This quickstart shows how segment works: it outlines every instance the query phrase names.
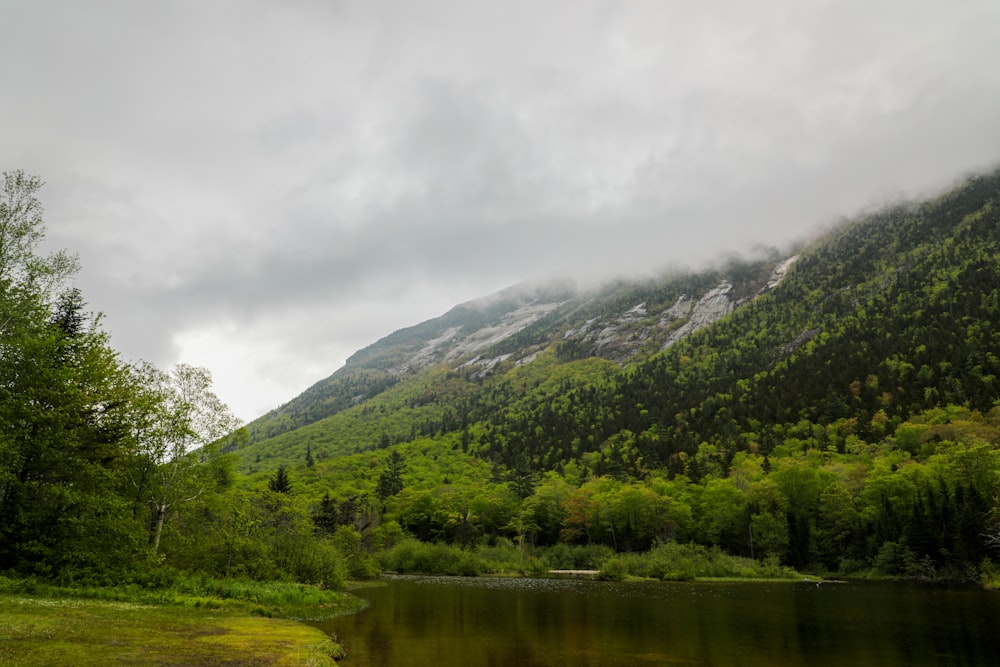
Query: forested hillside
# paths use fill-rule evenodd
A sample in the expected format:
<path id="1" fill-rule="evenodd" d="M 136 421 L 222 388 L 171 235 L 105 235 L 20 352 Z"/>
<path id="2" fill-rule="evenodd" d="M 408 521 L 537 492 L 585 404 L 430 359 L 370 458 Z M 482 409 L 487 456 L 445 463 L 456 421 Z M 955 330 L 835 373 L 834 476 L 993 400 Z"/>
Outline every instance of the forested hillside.
<path id="1" fill-rule="evenodd" d="M 1000 173 L 974 177 L 933 200 L 896 206 L 843 223 L 805 248 L 689 275 L 635 284 L 622 282 L 595 293 L 534 294 L 518 303 L 549 304 L 544 313 L 502 340 L 463 356 L 441 342 L 443 330 L 482 327 L 510 312 L 509 303 L 474 322 L 449 312 L 447 325 L 433 321 L 385 339 L 392 362 L 374 346 L 324 383 L 324 410 L 308 400 L 318 387 L 252 426 L 253 442 L 240 451 L 241 469 L 263 481 L 281 464 L 295 484 L 295 493 L 330 531 L 341 525 L 363 534 L 388 524 L 421 539 L 468 545 L 506 539 L 535 546 L 603 544 L 617 551 L 642 550 L 664 541 L 693 542 L 756 558 L 765 555 L 800 568 L 855 571 L 874 567 L 889 574 L 970 576 L 991 556 L 996 537 L 1000 431 Z M 707 303 L 723 293 L 727 300 L 718 315 L 674 340 L 697 311 L 680 305 Z M 411 363 L 436 335 L 440 354 L 424 365 Z M 399 484 L 384 486 L 389 469 Z"/>

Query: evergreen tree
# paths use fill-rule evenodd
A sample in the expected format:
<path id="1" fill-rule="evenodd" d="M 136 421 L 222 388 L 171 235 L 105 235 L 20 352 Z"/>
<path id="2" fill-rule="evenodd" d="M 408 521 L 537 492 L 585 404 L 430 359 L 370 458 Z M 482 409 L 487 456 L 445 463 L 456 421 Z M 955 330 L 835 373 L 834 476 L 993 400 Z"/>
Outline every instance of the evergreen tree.
<path id="1" fill-rule="evenodd" d="M 62 252 L 42 257 L 37 251 L 44 234 L 41 204 L 37 197 L 42 182 L 21 172 L 4 173 L 0 203 L 0 569 L 27 572 L 102 572 L 126 564 L 136 556 L 135 524 L 123 495 L 123 474 L 134 454 L 135 439 L 130 425 L 137 398 L 132 375 L 109 345 L 98 319 L 85 313 L 81 294 L 66 284 L 77 268 L 74 258 Z"/>
<path id="2" fill-rule="evenodd" d="M 404 488 L 401 476 L 403 467 L 403 457 L 395 450 L 390 453 L 385 468 L 381 474 L 377 483 L 376 494 L 380 500 L 384 501 L 390 497 L 396 495 Z"/>
<path id="3" fill-rule="evenodd" d="M 273 492 L 285 494 L 290 494 L 292 486 L 284 465 L 280 465 L 268 483 L 268 488 Z"/>
<path id="4" fill-rule="evenodd" d="M 333 534 L 339 525 L 338 518 L 338 511 L 337 502 L 333 500 L 327 491 L 320 502 L 318 510 L 312 516 L 313 521 L 319 531 L 328 534 Z"/>

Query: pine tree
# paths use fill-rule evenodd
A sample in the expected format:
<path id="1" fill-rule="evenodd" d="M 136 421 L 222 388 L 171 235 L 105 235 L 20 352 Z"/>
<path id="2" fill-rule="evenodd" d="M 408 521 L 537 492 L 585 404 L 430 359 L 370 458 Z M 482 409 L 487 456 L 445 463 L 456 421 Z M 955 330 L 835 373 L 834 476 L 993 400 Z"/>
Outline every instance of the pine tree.
<path id="1" fill-rule="evenodd" d="M 53 572 L 84 567 L 92 571 L 112 569 L 136 556 L 129 532 L 138 528 L 122 500 L 118 483 L 134 452 L 130 422 L 137 407 L 136 392 L 128 367 L 119 360 L 99 326 L 99 318 L 85 312 L 82 295 L 68 284 L 77 267 L 75 257 L 65 253 L 39 254 L 45 228 L 38 194 L 42 180 L 19 172 L 4 172 L 0 186 L 0 570 Z"/>
<path id="2" fill-rule="evenodd" d="M 291 493 L 291 483 L 284 465 L 280 465 L 272 478 L 268 481 L 268 488 L 273 492 L 287 494 Z"/>
<path id="3" fill-rule="evenodd" d="M 396 451 L 393 451 L 388 458 L 386 466 L 378 481 L 376 493 L 380 500 L 384 501 L 388 498 L 399 493 L 403 489 L 403 485 L 401 477 L 403 462 L 402 456 Z"/>

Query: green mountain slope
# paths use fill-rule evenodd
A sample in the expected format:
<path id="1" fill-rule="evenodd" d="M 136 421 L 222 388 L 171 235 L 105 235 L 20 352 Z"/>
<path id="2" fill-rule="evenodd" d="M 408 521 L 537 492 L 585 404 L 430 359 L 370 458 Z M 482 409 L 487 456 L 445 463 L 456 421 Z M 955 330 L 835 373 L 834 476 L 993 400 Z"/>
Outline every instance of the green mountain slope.
<path id="1" fill-rule="evenodd" d="M 988 556 L 994 531 L 1000 544 L 1000 514 L 994 507 L 1000 484 L 1000 172 L 973 178 L 931 201 L 898 206 L 847 222 L 803 248 L 691 274 L 582 290 L 564 284 L 520 287 L 455 308 L 440 318 L 397 332 L 355 355 L 344 368 L 251 426 L 251 440 L 237 452 L 250 484 L 261 483 L 281 464 L 292 471 L 298 495 L 324 526 L 351 525 L 363 532 L 384 521 L 419 538 L 461 543 L 508 538 L 540 545 L 598 543 L 619 550 L 644 549 L 661 540 L 689 540 L 750 556 L 768 555 L 798 567 L 875 567 L 887 573 L 969 572 Z"/>
<path id="2" fill-rule="evenodd" d="M 997 207 L 998 177 L 979 177 L 934 201 L 880 212 L 840 229 L 805 251 L 782 286 L 687 341 L 682 349 L 651 359 L 634 372 L 622 388 L 624 421 L 633 430 L 670 427 L 676 435 L 675 448 L 688 451 L 703 438 L 738 449 L 756 436 L 767 452 L 781 436 L 777 425 L 806 420 L 828 423 L 840 419 L 855 420 L 862 435 L 869 432 L 876 413 L 897 423 L 920 411 L 949 402 L 987 411 L 1000 395 L 1000 308 L 1000 211 Z"/>
<path id="3" fill-rule="evenodd" d="M 243 459 L 304 453 L 305 443 L 311 443 L 321 458 L 406 441 L 416 436 L 466 428 L 510 390 L 512 378 L 534 371 L 511 372 L 526 366 L 547 374 L 554 360 L 572 370 L 574 362 L 604 358 L 615 375 L 626 365 L 656 354 L 666 345 L 720 318 L 767 289 L 781 256 L 775 253 L 753 262 L 732 262 L 722 268 L 695 275 L 670 276 L 662 280 L 639 283 L 621 282 L 586 292 L 564 283 L 539 286 L 518 286 L 492 296 L 459 306 L 439 318 L 396 332 L 352 356 L 344 367 L 280 408 L 249 425 L 250 446 L 240 450 Z"/>
<path id="4" fill-rule="evenodd" d="M 735 452 L 754 440 L 767 452 L 781 436 L 775 425 L 811 420 L 855 419 L 864 434 L 876 413 L 898 422 L 919 411 L 949 402 L 987 410 L 1000 394 L 998 299 L 998 245 L 997 176 L 976 178 L 933 201 L 886 210 L 846 224 L 804 250 L 778 286 L 761 294 L 780 255 L 698 274 L 639 284 L 619 283 L 584 296 L 565 284 L 556 289 L 510 290 L 484 302 L 461 305 L 440 318 L 395 333 L 353 356 L 343 369 L 249 427 L 254 444 L 243 450 L 244 461 L 263 452 L 277 456 L 311 441 L 320 456 L 336 455 L 480 424 L 482 448 L 502 461 L 524 456 L 534 466 L 549 467 L 592 450 L 617 431 L 657 432 L 658 448 L 645 454 L 663 465 L 678 452 L 690 452 L 706 439 Z M 663 315 L 685 295 L 703 295 L 727 280 L 734 312 L 662 351 L 663 341 L 687 322 L 682 316 L 665 322 Z M 455 336 L 428 355 L 429 344 L 457 328 L 480 333 L 526 305 L 544 311 L 507 336 L 463 354 Z M 547 392 L 525 393 L 514 370 L 533 363 L 561 369 L 560 408 Z M 617 362 L 601 390 L 574 374 L 575 362 L 602 357 Z M 611 323 L 618 326 L 601 340 L 584 331 Z"/>

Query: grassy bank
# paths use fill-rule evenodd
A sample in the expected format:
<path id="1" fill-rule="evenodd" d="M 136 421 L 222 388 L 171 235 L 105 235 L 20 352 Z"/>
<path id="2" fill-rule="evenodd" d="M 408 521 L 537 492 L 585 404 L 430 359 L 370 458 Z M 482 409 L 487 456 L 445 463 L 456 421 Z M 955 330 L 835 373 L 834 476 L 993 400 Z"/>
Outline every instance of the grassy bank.
<path id="1" fill-rule="evenodd" d="M 604 562 L 601 567 L 601 577 L 609 579 L 620 579 L 631 577 L 681 581 L 700 579 L 727 579 L 750 580 L 754 579 L 787 580 L 801 579 L 801 575 L 791 568 L 779 565 L 775 560 L 761 561 L 729 555 L 716 547 L 709 548 L 694 544 L 680 544 L 671 542 L 659 545 L 644 553 L 617 554 Z"/>
<path id="2" fill-rule="evenodd" d="M 507 574 L 535 576 L 542 575 L 552 569 L 598 569 L 604 561 L 614 555 L 612 548 L 598 545 L 584 546 L 572 546 L 563 544 L 547 547 L 520 547 L 508 540 L 500 539 L 491 545 L 476 545 L 465 548 L 453 545 L 423 542 L 407 537 L 379 555 L 379 565 L 384 571 L 397 573 L 469 576 Z"/>
<path id="3" fill-rule="evenodd" d="M 666 580 L 727 579 L 776 579 L 799 580 L 803 576 L 788 567 L 780 565 L 774 560 L 761 561 L 729 555 L 718 548 L 710 548 L 694 544 L 664 543 L 642 553 L 616 553 L 607 546 L 558 545 L 541 548 L 523 548 L 506 541 L 499 541 L 493 546 L 478 545 L 464 549 L 453 545 L 424 543 L 414 539 L 404 539 L 381 555 L 381 565 L 385 571 L 403 573 L 472 576 L 491 574 L 519 574 L 531 576 L 545 576 L 550 570 L 599 570 L 601 578 L 615 580 L 634 578 Z"/>
<path id="4" fill-rule="evenodd" d="M 132 588 L 63 588 L 32 581 L 0 578 L 0 665 L 95 665 L 120 664 L 209 666 L 214 665 L 332 665 L 344 652 L 321 631 L 291 619 L 328 617 L 358 610 L 362 603 L 349 595 L 296 584 L 231 582 L 214 580 L 189 580 L 169 589 L 151 590 Z"/>

